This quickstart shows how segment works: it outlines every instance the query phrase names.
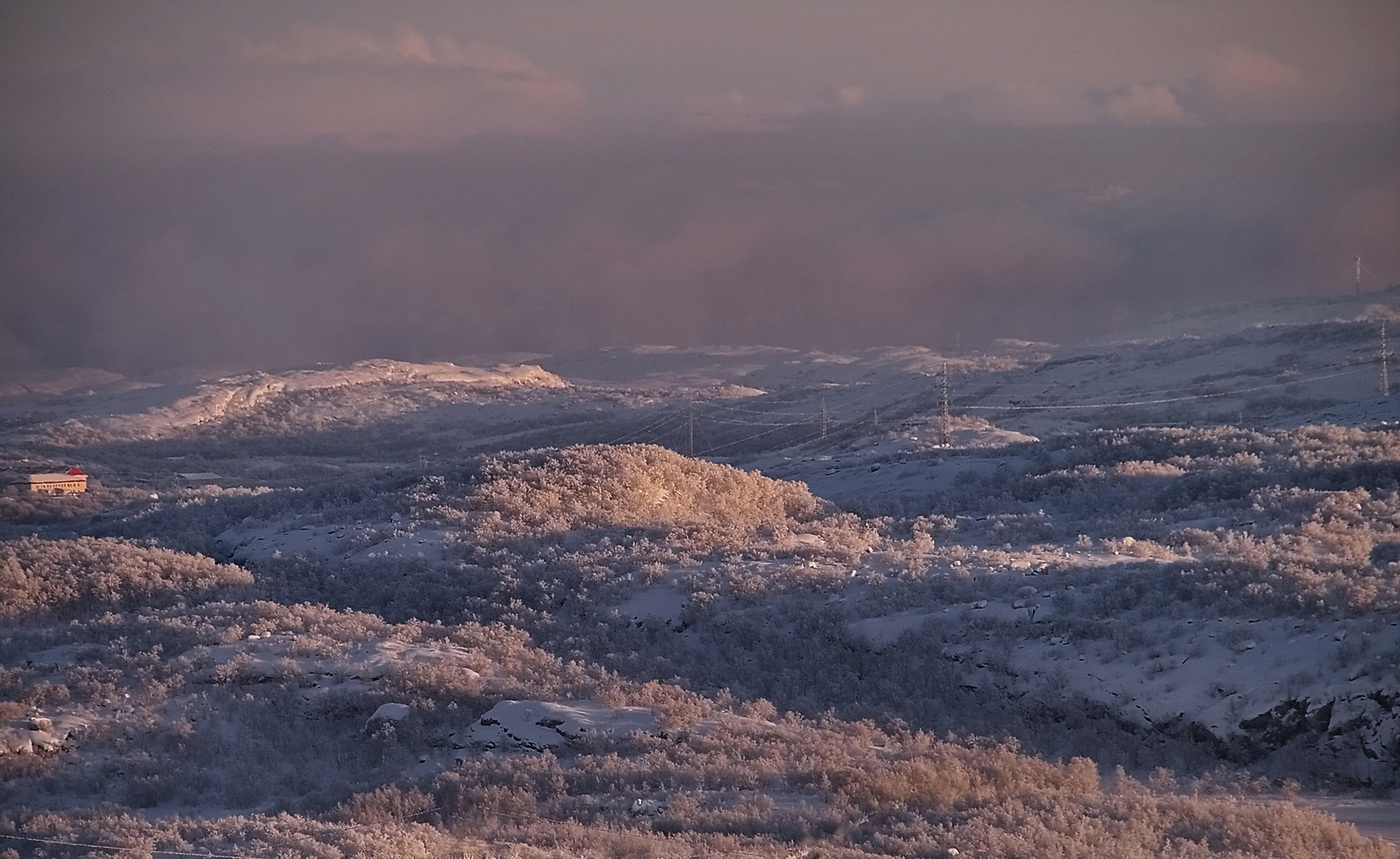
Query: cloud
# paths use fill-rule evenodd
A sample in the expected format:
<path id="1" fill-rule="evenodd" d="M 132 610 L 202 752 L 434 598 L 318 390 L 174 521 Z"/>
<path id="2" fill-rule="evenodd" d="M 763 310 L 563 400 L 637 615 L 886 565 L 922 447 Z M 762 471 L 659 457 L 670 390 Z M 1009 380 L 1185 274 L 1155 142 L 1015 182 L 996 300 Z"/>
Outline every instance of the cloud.
<path id="1" fill-rule="evenodd" d="M 450 36 L 426 36 L 415 28 L 401 23 L 387 36 L 330 26 L 298 26 L 279 40 L 258 41 L 236 40 L 231 44 L 231 54 L 236 60 L 257 64 L 314 66 L 403 67 L 429 67 L 470 71 L 473 82 L 490 90 L 508 93 L 527 100 L 565 104 L 580 104 L 585 96 L 581 84 L 567 76 L 541 68 L 522 53 L 497 46 L 468 41 L 464 43 Z"/>
<path id="2" fill-rule="evenodd" d="M 1114 121 L 1132 125 L 1167 124 L 1180 122 L 1186 119 L 1186 114 L 1175 93 L 1169 86 L 1158 83 L 1140 83 L 1127 86 L 1112 92 L 1104 99 L 1103 110 L 1107 117 Z"/>
<path id="3" fill-rule="evenodd" d="M 0 243 L 0 365 L 85 365 L 137 371 L 178 363 L 281 364 L 380 356 L 430 360 L 490 351 L 542 351 L 624 343 L 758 343 L 835 349 L 895 343 L 974 345 L 996 336 L 1062 341 L 1202 303 L 1295 293 L 1327 286 L 1357 253 L 1381 280 L 1393 280 L 1399 263 L 1390 246 L 1399 218 L 1393 132 L 1377 129 L 1245 127 L 1226 135 L 1188 122 L 1147 132 L 1107 122 L 1080 129 L 1007 126 L 908 127 L 874 111 L 852 122 L 794 123 L 772 133 L 701 142 L 688 135 L 638 135 L 579 146 L 565 142 L 521 148 L 516 141 L 487 137 L 441 152 L 375 153 L 309 146 L 278 151 L 163 151 L 142 157 L 0 162 L 0 214 L 17 226 Z M 437 72 L 405 65 L 404 75 Z"/>
<path id="4" fill-rule="evenodd" d="M 1212 121 L 1228 122 L 1322 120 L 1392 119 L 1394 114 L 1383 107 L 1385 102 L 1356 81 L 1334 75 L 1309 76 L 1265 52 L 1231 43 L 1216 53 L 1198 76 L 1182 81 L 1183 98 L 1192 112 Z"/>
<path id="5" fill-rule="evenodd" d="M 866 102 L 869 94 L 865 86 L 858 84 L 848 84 L 826 89 L 820 92 L 819 96 L 825 104 L 836 109 L 849 110 L 857 108 Z"/>
<path id="6" fill-rule="evenodd" d="M 1234 44 L 1229 46 L 1212 58 L 1205 77 L 1216 94 L 1227 100 L 1244 100 L 1275 99 L 1296 91 L 1304 82 L 1303 74 L 1265 53 Z"/>
<path id="7" fill-rule="evenodd" d="M 869 92 L 865 86 L 853 83 L 826 88 L 801 98 L 757 97 L 740 90 L 729 90 L 697 94 L 685 100 L 677 118 L 677 126 L 683 130 L 705 132 L 771 132 L 789 129 L 806 121 L 828 121 L 834 118 L 849 119 L 868 114 Z"/>
<path id="8" fill-rule="evenodd" d="M 685 101 L 679 121 L 683 128 L 701 131 L 774 131 L 782 129 L 805 113 L 803 107 L 795 101 L 779 98 L 756 98 L 735 90 L 695 95 Z"/>
<path id="9" fill-rule="evenodd" d="M 1014 81 L 1001 83 L 991 86 L 975 87 L 952 92 L 944 97 L 940 106 L 945 116 L 958 121 L 999 125 L 1060 125 L 1089 121 L 1094 116 L 1090 105 L 1076 93 L 1068 95 L 1046 84 Z"/>
<path id="10" fill-rule="evenodd" d="M 314 68 L 209 81 L 195 88 L 171 83 L 156 98 L 168 121 L 184 133 L 231 142 L 271 145 L 298 144 L 320 138 L 337 138 L 365 149 L 414 149 L 443 147 L 476 135 L 492 133 L 545 136 L 563 132 L 579 119 L 581 104 L 568 90 L 543 91 L 528 84 L 501 84 L 496 78 L 479 76 L 473 69 L 318 69 Z"/>
<path id="11" fill-rule="evenodd" d="M 230 43 L 232 58 L 252 63 L 311 64 L 341 63 L 346 64 L 440 64 L 426 39 L 413 28 L 400 26 L 392 36 L 384 37 L 334 26 L 302 26 L 293 29 L 280 39 L 260 40 L 236 39 Z"/>
<path id="12" fill-rule="evenodd" d="M 483 134 L 554 136 L 573 133 L 585 124 L 588 98 L 579 80 L 538 65 L 523 53 L 499 46 L 434 35 L 403 25 L 386 34 L 331 27 L 300 27 L 263 41 L 236 40 L 194 62 L 167 53 L 166 58 L 27 81 L 28 98 L 13 100 L 16 117 L 10 136 L 25 135 L 36 141 L 105 138 L 112 140 L 196 139 L 226 146 L 300 145 L 312 140 L 333 138 L 361 148 L 403 150 L 444 147 Z"/>
<path id="13" fill-rule="evenodd" d="M 1021 82 L 1005 82 L 994 86 L 971 88 L 948 93 L 939 104 L 939 114 L 944 120 L 983 125 L 1041 126 L 1077 125 L 1104 122 L 1129 125 L 1171 124 L 1184 121 L 1189 117 L 1172 87 L 1159 83 L 1135 83 L 1111 90 L 1062 91 L 1046 84 Z"/>
<path id="14" fill-rule="evenodd" d="M 1334 77 L 1310 79 L 1298 69 L 1265 52 L 1231 43 L 1214 54 L 1202 68 L 1170 81 L 1136 81 L 1113 88 L 1073 89 L 1038 81 L 1012 80 L 954 90 L 943 95 L 932 107 L 933 121 L 980 125 L 1043 126 L 1106 123 L 1128 125 L 1162 125 L 1209 122 L 1343 120 L 1392 120 L 1398 114 L 1392 88 L 1389 105 L 1356 81 Z"/>

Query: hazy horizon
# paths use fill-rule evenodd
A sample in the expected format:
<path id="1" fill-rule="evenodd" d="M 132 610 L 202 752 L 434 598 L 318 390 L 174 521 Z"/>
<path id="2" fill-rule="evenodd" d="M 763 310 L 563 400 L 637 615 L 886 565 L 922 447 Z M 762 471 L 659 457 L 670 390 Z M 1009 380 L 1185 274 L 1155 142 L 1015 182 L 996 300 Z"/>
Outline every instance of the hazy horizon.
<path id="1" fill-rule="evenodd" d="M 839 350 L 877 345 L 967 346 L 999 337 L 1061 341 L 1114 330 L 1209 302 L 1352 291 L 1349 267 L 1362 256 L 1367 290 L 1400 281 L 1400 6 L 1387 2 L 1171 2 L 799 3 L 640 4 L 602 0 L 593 4 L 241 3 L 235 6 L 61 2 L 0 11 L 0 103 L 12 120 L 0 134 L 0 369 L 96 366 L 130 373 L 183 364 L 279 365 L 376 357 L 422 360 L 501 351 L 547 352 L 607 345 L 749 343 Z"/>

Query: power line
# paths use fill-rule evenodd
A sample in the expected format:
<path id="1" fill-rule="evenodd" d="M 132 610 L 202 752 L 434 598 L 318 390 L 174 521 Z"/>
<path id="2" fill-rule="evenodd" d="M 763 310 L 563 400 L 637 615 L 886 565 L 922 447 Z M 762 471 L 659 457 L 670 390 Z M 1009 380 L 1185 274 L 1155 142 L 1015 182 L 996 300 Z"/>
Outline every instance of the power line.
<path id="1" fill-rule="evenodd" d="M 717 445 L 699 453 L 700 456 L 707 456 L 715 453 L 721 450 L 734 447 L 769 435 L 794 426 L 802 426 L 799 424 L 793 425 L 781 425 L 743 438 Z M 798 444 L 803 442 L 801 440 L 792 442 L 792 444 Z"/>
<path id="2" fill-rule="evenodd" d="M 1380 381 L 1379 388 L 1381 396 L 1388 398 L 1390 394 L 1390 386 L 1388 372 L 1388 365 L 1390 357 L 1387 340 L 1386 322 L 1382 319 L 1380 333 L 1381 340 L 1380 363 Z"/>
<path id="3" fill-rule="evenodd" d="M 1231 397 L 1279 387 L 1329 379 L 1358 373 L 1368 369 L 1364 367 L 1358 367 L 1345 371 L 1303 379 L 1291 379 L 1238 390 L 1142 400 L 1085 404 L 1059 404 L 1027 405 L 1009 404 L 1005 406 L 970 405 L 959 406 L 959 410 L 1010 411 L 1045 411 L 1095 409 L 1169 404 L 1190 401 Z"/>
<path id="4" fill-rule="evenodd" d="M 1353 281 L 1355 295 L 1361 295 L 1361 282 L 1364 274 L 1375 278 L 1375 273 L 1363 264 L 1362 257 L 1358 255 L 1353 263 L 1346 266 L 1333 285 L 1339 285 L 1349 279 Z"/>
<path id="5" fill-rule="evenodd" d="M 734 420 L 710 416 L 706 416 L 704 420 L 708 423 L 739 426 L 759 426 L 792 427 L 809 425 L 811 423 L 810 419 L 802 421 L 792 421 L 786 422 L 770 421 L 750 421 Z"/>
<path id="6" fill-rule="evenodd" d="M 29 837 L 0 832 L 0 837 L 29 843 L 76 847 L 117 852 L 132 850 L 139 850 L 154 856 L 200 857 L 200 859 L 246 859 L 255 854 L 226 854 L 155 849 L 130 845 L 109 845 L 48 838 Z M 569 825 L 588 826 L 584 821 L 572 818 L 556 818 L 543 815 L 513 812 L 482 808 L 475 811 L 482 816 L 491 815 L 519 820 L 530 820 Z M 725 855 L 760 857 L 770 855 L 738 849 L 725 851 Z M 395 819 L 403 822 L 441 810 L 440 806 Z M 383 824 L 360 823 L 356 824 L 342 824 L 347 828 L 379 827 Z M 629 830 L 636 834 L 643 830 Z"/>
<path id="7" fill-rule="evenodd" d="M 947 362 L 945 360 L 941 376 L 940 411 L 938 428 L 940 447 L 949 448 L 952 442 L 951 431 L 950 396 L 950 385 Z"/>
<path id="8" fill-rule="evenodd" d="M 614 445 L 629 443 L 649 434 L 654 438 L 662 432 L 661 427 L 676 420 L 682 415 L 678 412 L 668 411 L 658 418 L 639 429 L 635 429 L 604 443 Z"/>
<path id="9" fill-rule="evenodd" d="M 169 850 L 162 850 L 142 847 L 105 845 L 53 839 L 29 837 L 6 833 L 0 833 L 0 837 L 29 842 L 115 851 L 136 850 L 143 850 L 153 855 L 189 857 L 200 857 L 204 859 L 245 859 L 253 854 L 222 854 L 206 852 L 192 852 Z M 407 823 L 416 818 L 442 810 L 442 806 L 436 806 L 412 814 L 396 817 L 397 821 Z M 374 827 L 379 829 L 383 825 L 379 823 L 346 823 L 341 825 L 345 828 L 352 829 Z"/>
<path id="10" fill-rule="evenodd" d="M 477 808 L 476 813 L 482 816 L 490 815 L 519 820 L 541 821 L 562 824 L 589 827 L 583 821 L 572 818 L 556 818 L 543 815 L 517 812 L 511 812 L 485 808 Z M 740 849 L 736 850 L 725 850 L 723 855 L 730 856 L 736 856 L 757 857 L 761 859 L 770 855 L 765 853 L 756 853 Z M 643 830 L 623 830 L 636 834 L 650 834 Z"/>
<path id="11" fill-rule="evenodd" d="M 814 424 L 810 411 L 805 416 L 795 412 L 746 410 L 720 403 L 706 402 L 703 415 L 696 400 L 690 399 L 683 408 L 668 410 L 641 427 L 632 430 L 607 443 L 618 444 L 647 439 L 682 436 L 676 446 L 691 456 L 708 456 L 755 442 L 787 430 L 810 429 L 784 438 L 781 447 L 793 447 L 828 438 L 833 428 L 833 410 L 828 397 L 820 397 Z M 1247 388 L 1172 396 L 1148 396 L 1111 402 L 1026 404 L 1014 402 L 1003 405 L 968 404 L 958 406 L 959 411 L 1015 412 L 1020 411 L 1074 411 L 1163 405 L 1242 396 L 1264 390 L 1331 379 L 1366 371 L 1366 365 L 1332 364 L 1320 368 L 1343 367 L 1347 369 L 1303 378 L 1284 379 Z M 837 409 L 848 410 L 895 387 L 909 384 L 909 377 L 901 375 L 882 383 L 854 383 L 837 405 Z M 939 379 L 938 426 L 940 446 L 951 446 L 951 421 L 952 413 L 951 376 L 946 361 Z M 741 437 L 724 440 L 724 433 L 701 440 L 702 422 L 721 427 L 742 427 L 757 430 Z M 1382 330 L 1382 392 L 1388 392 L 1389 342 Z M 878 405 L 861 419 L 842 424 L 845 428 L 880 425 Z M 909 397 L 898 396 L 883 403 L 890 408 Z M 783 420 L 789 414 L 797 420 Z"/>
<path id="12" fill-rule="evenodd" d="M 696 455 L 696 402 L 691 400 L 686 405 L 686 456 L 692 456 Z"/>
<path id="13" fill-rule="evenodd" d="M 153 855 L 191 857 L 203 857 L 203 859 L 244 859 L 248 854 L 241 856 L 234 854 L 222 854 L 202 852 L 191 852 L 168 850 L 161 850 L 130 845 L 118 846 L 22 836 L 0 832 L 0 838 L 5 838 L 27 842 L 113 851 L 142 850 Z"/>
<path id="14" fill-rule="evenodd" d="M 793 411 L 749 409 L 739 408 L 719 401 L 711 400 L 706 402 L 707 408 L 720 410 L 742 414 L 770 417 L 807 417 L 807 413 Z"/>
<path id="15" fill-rule="evenodd" d="M 866 390 L 855 395 L 844 403 L 848 407 L 888 390 L 897 386 L 910 384 L 917 376 L 921 376 L 924 374 L 905 373 L 907 374 L 897 374 L 890 380 L 882 384 L 872 385 Z"/>

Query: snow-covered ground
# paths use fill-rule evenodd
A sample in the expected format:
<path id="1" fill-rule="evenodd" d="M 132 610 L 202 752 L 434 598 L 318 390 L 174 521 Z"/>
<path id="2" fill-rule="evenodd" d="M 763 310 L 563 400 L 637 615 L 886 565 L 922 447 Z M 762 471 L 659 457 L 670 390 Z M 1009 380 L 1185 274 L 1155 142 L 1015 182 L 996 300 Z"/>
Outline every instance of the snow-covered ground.
<path id="1" fill-rule="evenodd" d="M 1400 653 L 1400 621 L 1379 618 L 1361 626 L 1352 621 L 1225 617 L 1146 620 L 1135 625 L 1134 643 L 1124 646 L 1105 640 L 1080 640 L 1053 632 L 1056 611 L 1039 587 L 1027 587 L 1032 593 L 938 609 L 912 609 L 851 621 L 851 628 L 878 650 L 893 646 L 903 636 L 943 635 L 945 627 L 928 623 L 948 614 L 1004 624 L 1011 642 L 1010 659 L 995 672 L 986 669 L 997 659 L 1008 638 L 988 635 L 985 626 L 942 651 L 972 683 L 994 685 L 1013 699 L 1038 690 L 1068 690 L 1105 705 L 1123 718 L 1149 728 L 1194 722 L 1226 741 L 1259 732 L 1312 722 L 1334 760 L 1345 761 L 1346 772 L 1359 781 L 1376 780 L 1400 737 L 1400 714 L 1386 698 L 1400 690 L 1400 675 L 1395 665 L 1368 667 L 1352 653 L 1361 638 L 1368 653 Z"/>
<path id="2" fill-rule="evenodd" d="M 656 732 L 659 728 L 654 713 L 645 707 L 609 708 L 590 701 L 557 702 L 504 700 L 498 703 L 478 719 L 460 738 L 464 742 L 482 748 L 524 749 L 538 751 L 548 748 L 556 748 L 589 735 L 606 734 L 621 735 L 635 731 Z"/>
<path id="3" fill-rule="evenodd" d="M 1006 536 L 995 513 L 950 509 L 946 501 L 1015 476 L 1053 471 L 1051 440 L 1099 428 L 1228 426 L 1265 432 L 1323 423 L 1388 431 L 1400 425 L 1400 398 L 1379 393 L 1380 319 L 1400 319 L 1400 293 L 1297 299 L 1202 310 L 1111 340 L 1066 346 L 1008 341 L 980 353 L 947 355 L 919 347 L 823 352 L 764 347 L 626 347 L 553 355 L 492 356 L 431 365 L 377 360 L 283 372 L 131 379 L 88 369 L 0 379 L 0 463 L 19 471 L 80 464 L 98 487 L 133 490 L 87 524 L 95 532 L 181 541 L 185 515 L 215 523 L 200 549 L 261 575 L 289 558 L 371 579 L 384 564 L 412 561 L 452 581 L 478 549 L 472 575 L 495 574 L 483 557 L 502 557 L 502 580 L 580 564 L 598 589 L 581 595 L 543 576 L 529 608 L 543 635 L 569 636 L 538 617 L 557 610 L 579 629 L 629 629 L 656 651 L 613 655 L 618 666 L 664 664 L 681 684 L 686 658 L 711 671 L 725 638 L 755 617 L 788 624 L 805 613 L 833 621 L 845 632 L 811 647 L 857 648 L 886 657 L 932 652 L 959 688 L 1012 707 L 1069 696 L 1101 707 L 1129 729 L 1216 744 L 1231 761 L 1262 761 L 1277 748 L 1330 760 L 1330 776 L 1350 785 L 1393 785 L 1400 714 L 1400 621 L 1375 611 L 1295 612 L 1105 610 L 1100 598 L 1115 580 L 1158 573 L 1179 548 L 1119 554 L 1143 533 L 1095 533 L 1069 506 L 1047 512 L 1028 500 L 1012 524 L 1044 538 Z M 611 570 L 638 534 L 581 536 L 547 558 L 539 545 L 486 544 L 462 513 L 408 497 L 446 474 L 468 487 L 477 453 L 583 444 L 649 443 L 808 487 L 817 496 L 859 514 L 864 549 L 848 549 L 829 536 L 771 525 L 758 552 L 725 549 L 698 562 L 669 545 L 639 574 Z M 352 690 L 386 697 L 385 673 L 446 670 L 474 680 L 474 654 L 453 645 L 366 641 L 330 654 L 310 651 L 290 636 L 252 636 L 168 656 L 192 661 L 204 678 L 306 677 L 305 702 Z M 422 774 L 477 753 L 530 754 L 601 734 L 659 733 L 656 711 L 589 701 L 530 699 L 517 692 L 481 712 L 431 716 L 452 729 L 419 760 Z M 100 714 L 54 707 L 52 714 L 0 722 L 0 747 L 11 752 L 60 747 Z M 926 544 L 875 536 L 885 515 L 928 516 Z M 1234 516 L 1212 508 L 1181 514 L 1160 529 L 1228 530 Z M 23 654 L 27 664 L 55 671 L 78 664 L 79 651 L 55 645 Z M 366 724 L 408 727 L 424 714 L 388 699 Z M 1356 571 L 1388 575 L 1384 556 Z M 1388 460 L 1365 489 L 1384 490 Z M 140 533 L 151 522 L 171 522 L 171 533 Z M 383 485 L 386 498 L 365 500 L 365 486 Z M 1096 621 L 1118 621 L 1119 631 L 1092 628 Z M 1153 462 L 1156 477 L 1181 468 Z"/>

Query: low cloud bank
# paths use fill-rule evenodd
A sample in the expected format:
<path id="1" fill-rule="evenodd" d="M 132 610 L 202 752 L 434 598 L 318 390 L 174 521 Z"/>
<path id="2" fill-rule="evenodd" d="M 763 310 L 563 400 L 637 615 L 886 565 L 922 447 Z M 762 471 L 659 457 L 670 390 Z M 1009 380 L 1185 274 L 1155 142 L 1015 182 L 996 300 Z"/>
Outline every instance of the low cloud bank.
<path id="1" fill-rule="evenodd" d="M 587 142 L 491 136 L 438 152 L 368 152 L 328 140 L 298 147 L 97 154 L 89 151 L 8 160 L 0 209 L 0 366 L 19 369 L 83 364 L 137 373 L 177 364 L 241 363 L 262 366 L 380 356 L 420 360 L 499 350 L 547 351 L 623 343 L 748 343 L 835 348 L 897 343 L 973 346 L 992 337 L 1062 340 L 1101 332 L 1206 302 L 1352 289 L 1347 267 L 1362 254 L 1370 289 L 1400 280 L 1400 176 L 1393 128 L 1358 125 L 927 127 L 912 119 L 853 122 L 828 114 L 769 133 L 712 132 Z M 1106 108 L 1145 119 L 1173 109 L 1165 91 L 1143 88 L 1109 95 Z"/>

